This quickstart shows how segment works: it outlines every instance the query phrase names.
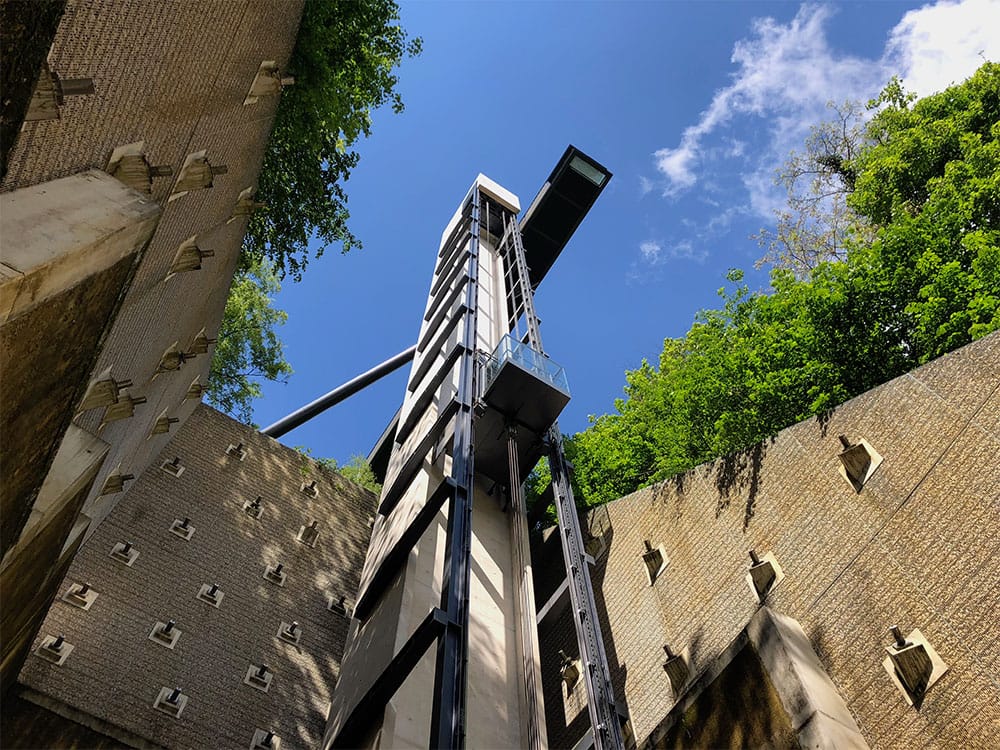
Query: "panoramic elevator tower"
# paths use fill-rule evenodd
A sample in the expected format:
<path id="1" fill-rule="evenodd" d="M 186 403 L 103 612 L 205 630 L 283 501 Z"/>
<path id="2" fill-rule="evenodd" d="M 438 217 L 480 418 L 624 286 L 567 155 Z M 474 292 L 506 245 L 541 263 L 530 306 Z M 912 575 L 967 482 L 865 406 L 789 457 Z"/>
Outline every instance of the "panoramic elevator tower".
<path id="1" fill-rule="evenodd" d="M 544 354 L 533 304 L 535 289 L 612 175 L 603 166 L 570 146 L 521 220 L 519 198 L 483 175 L 478 176 L 443 232 L 402 407 L 371 456 L 377 472 L 384 473 L 384 482 L 326 734 L 325 747 L 543 748 L 546 744 L 527 521 L 519 487 L 538 459 L 548 455 L 574 611 L 595 747 L 621 747 L 621 735 L 556 418 L 570 398 L 565 372 Z"/>

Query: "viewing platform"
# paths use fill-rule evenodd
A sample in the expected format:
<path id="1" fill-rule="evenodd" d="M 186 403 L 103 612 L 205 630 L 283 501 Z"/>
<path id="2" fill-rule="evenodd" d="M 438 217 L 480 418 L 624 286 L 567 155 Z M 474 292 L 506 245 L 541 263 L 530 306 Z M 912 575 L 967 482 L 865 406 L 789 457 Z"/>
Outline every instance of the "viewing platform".
<path id="1" fill-rule="evenodd" d="M 507 451 L 507 424 L 517 426 L 517 447 L 520 481 L 525 479 L 543 452 L 542 439 L 571 398 L 564 368 L 543 354 L 507 335 L 500 342 L 496 350 L 483 363 L 481 373 L 481 410 L 475 426 L 475 470 L 506 486 L 510 475 Z"/>

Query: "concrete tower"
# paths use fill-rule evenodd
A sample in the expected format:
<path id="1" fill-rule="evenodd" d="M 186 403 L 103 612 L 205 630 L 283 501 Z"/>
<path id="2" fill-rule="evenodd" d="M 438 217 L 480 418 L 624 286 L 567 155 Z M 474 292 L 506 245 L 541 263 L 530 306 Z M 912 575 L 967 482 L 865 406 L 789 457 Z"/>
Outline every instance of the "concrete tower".
<path id="1" fill-rule="evenodd" d="M 567 564 L 580 572 L 574 600 L 587 677 L 597 747 L 618 745 L 617 723 L 603 717 L 614 706 L 574 511 L 555 419 L 570 398 L 565 372 L 543 354 L 531 295 L 611 176 L 597 163 L 570 146 L 522 220 L 517 196 L 480 174 L 443 231 L 403 405 L 372 457 L 386 462 L 384 484 L 326 736 L 326 747 L 438 747 L 543 748 L 545 735 L 527 524 L 519 486 L 540 456 L 549 454 L 557 503 L 564 521 Z"/>

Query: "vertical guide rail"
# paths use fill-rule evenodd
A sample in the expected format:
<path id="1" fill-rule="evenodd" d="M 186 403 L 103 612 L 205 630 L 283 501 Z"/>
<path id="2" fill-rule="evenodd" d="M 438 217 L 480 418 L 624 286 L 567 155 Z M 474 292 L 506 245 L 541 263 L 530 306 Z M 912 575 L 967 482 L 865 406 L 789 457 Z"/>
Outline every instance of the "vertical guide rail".
<path id="1" fill-rule="evenodd" d="M 562 543 L 563 556 L 569 582 L 569 590 L 580 654 L 584 665 L 583 673 L 588 699 L 588 709 L 593 730 L 594 747 L 598 750 L 625 748 L 622 735 L 588 567 L 585 558 L 581 531 L 558 424 L 553 424 L 546 436 L 548 458 Z M 513 220 L 504 233 L 508 248 L 508 262 L 516 267 L 516 276 L 521 292 L 521 302 L 528 330 L 528 343 L 538 352 L 544 353 L 539 330 L 520 230 Z"/>
<path id="2" fill-rule="evenodd" d="M 512 579 L 514 594 L 517 600 L 518 628 L 518 646 L 522 671 L 521 693 L 526 717 L 526 750 L 541 750 L 546 747 L 546 738 L 542 736 L 544 723 L 544 710 L 539 692 L 541 685 L 541 674 L 536 656 L 539 652 L 537 630 L 535 619 L 536 605 L 530 581 L 530 544 L 526 510 L 520 480 L 521 474 L 517 450 L 517 423 L 507 423 L 510 514 L 513 564 Z M 521 290 L 517 278 L 517 269 L 512 257 L 509 232 L 512 226 L 516 228 L 515 217 L 504 211 L 502 215 L 504 237 L 498 246 L 503 258 L 504 285 L 506 292 L 507 311 L 513 321 L 510 326 L 519 341 L 523 338 L 519 319 L 525 308 L 516 299 Z"/>
<path id="3" fill-rule="evenodd" d="M 557 424 L 551 427 L 547 436 L 548 458 L 562 542 L 563 555 L 570 584 L 569 589 L 577 637 L 584 663 L 584 675 L 595 748 L 601 750 L 606 748 L 623 749 L 624 744 L 616 706 L 587 563 L 584 557 L 584 549 L 577 512 L 562 445 L 562 437 Z"/>
<path id="4" fill-rule="evenodd" d="M 480 227 L 480 193 L 477 185 L 472 192 L 469 270 L 470 281 L 467 285 L 465 321 L 463 335 L 464 350 L 460 359 L 459 383 L 456 397 L 459 407 L 455 420 L 451 474 L 457 486 L 449 504 L 442 585 L 441 608 L 446 614 L 447 622 L 438 643 L 435 670 L 435 684 L 431 722 L 430 747 L 458 750 L 465 747 L 471 542 L 474 471 L 473 412 L 476 389 L 475 363 Z"/>

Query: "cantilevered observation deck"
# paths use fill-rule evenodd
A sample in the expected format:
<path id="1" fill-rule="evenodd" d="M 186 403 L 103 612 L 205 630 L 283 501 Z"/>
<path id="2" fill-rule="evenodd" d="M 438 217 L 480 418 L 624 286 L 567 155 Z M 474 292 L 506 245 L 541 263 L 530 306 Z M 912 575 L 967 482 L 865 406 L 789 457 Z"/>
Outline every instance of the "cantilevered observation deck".
<path id="1" fill-rule="evenodd" d="M 525 213 L 520 225 L 527 261 L 530 271 L 531 287 L 535 289 L 548 272 L 610 179 L 612 173 L 572 145 L 567 149 Z"/>

